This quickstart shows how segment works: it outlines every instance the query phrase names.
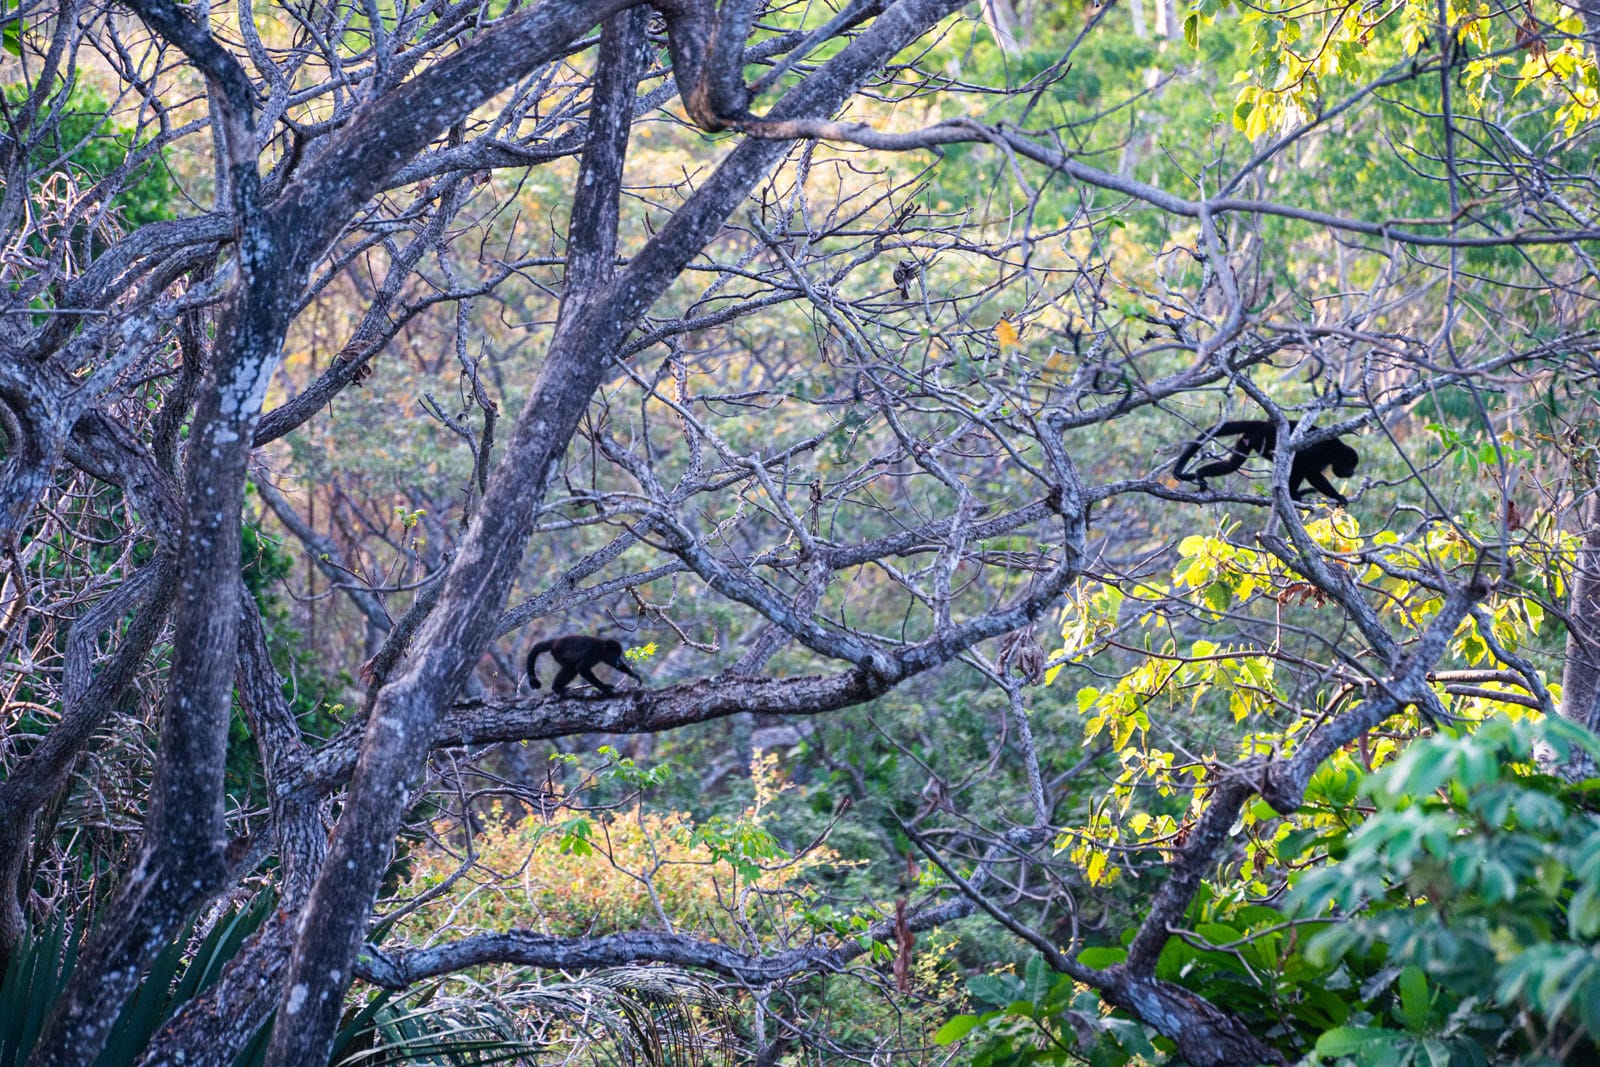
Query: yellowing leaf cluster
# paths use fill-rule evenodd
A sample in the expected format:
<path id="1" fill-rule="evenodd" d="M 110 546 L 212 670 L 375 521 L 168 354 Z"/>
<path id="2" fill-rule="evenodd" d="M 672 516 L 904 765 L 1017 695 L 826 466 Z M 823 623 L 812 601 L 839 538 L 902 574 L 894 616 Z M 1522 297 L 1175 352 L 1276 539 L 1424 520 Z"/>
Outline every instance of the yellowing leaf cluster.
<path id="1" fill-rule="evenodd" d="M 1243 5 L 1237 8 L 1237 27 L 1250 42 L 1250 65 L 1234 79 L 1245 84 L 1236 93 L 1232 125 L 1253 140 L 1313 119 L 1339 90 L 1324 87 L 1337 79 L 1355 85 L 1392 65 L 1398 57 L 1437 54 L 1441 12 L 1434 0 L 1406 0 L 1398 5 L 1350 5 L 1327 8 Z M 1546 94 L 1568 136 L 1600 115 L 1600 76 L 1592 52 L 1583 44 L 1585 29 L 1576 9 L 1562 5 L 1536 15 L 1553 23 L 1553 32 L 1540 31 L 1534 20 L 1534 8 L 1494 6 L 1479 0 L 1448 0 L 1442 13 L 1457 45 L 1470 49 L 1462 82 L 1466 105 L 1481 112 L 1501 105 L 1507 94 L 1493 88 L 1493 77 L 1503 67 L 1516 64 L 1513 95 L 1533 88 Z M 1195 0 L 1183 28 L 1190 47 L 1198 47 L 1201 27 L 1213 25 L 1227 5 L 1225 0 Z"/>
<path id="2" fill-rule="evenodd" d="M 1241 617 L 1315 628 L 1318 611 L 1335 611 L 1330 595 L 1269 552 L 1236 543 L 1227 524 L 1216 534 L 1194 534 L 1180 540 L 1169 583 L 1143 582 L 1132 591 L 1141 603 L 1166 607 L 1136 620 L 1145 633 L 1142 656 L 1120 666 L 1109 684 L 1081 687 L 1075 694 L 1086 742 L 1106 741 L 1119 753 L 1122 769 L 1109 796 L 1100 799 L 1088 820 L 1060 835 L 1056 848 L 1070 853 L 1093 885 L 1115 881 L 1124 855 L 1169 846 L 1179 829 L 1173 801 L 1187 793 L 1190 819 L 1220 757 L 1190 752 L 1181 762 L 1154 742 L 1191 732 L 1179 725 L 1207 707 L 1247 726 L 1220 763 L 1291 756 L 1315 724 L 1364 700 L 1371 684 L 1360 672 L 1325 680 L 1307 702 L 1305 679 L 1269 632 L 1259 644 L 1227 645 L 1200 637 L 1181 647 L 1174 638 L 1157 639 L 1171 613 L 1199 621 Z M 1337 512 L 1304 525 L 1328 569 L 1344 575 L 1393 628 L 1403 647 L 1421 636 L 1444 605 L 1437 585 L 1461 580 L 1486 562 L 1477 543 L 1458 527 L 1438 526 L 1409 541 L 1388 530 L 1367 537 L 1349 514 Z M 1544 627 L 1544 608 L 1510 584 L 1495 590 L 1455 632 L 1433 685 L 1451 711 L 1465 719 L 1537 715 L 1526 692 L 1498 679 L 1463 679 L 1459 672 L 1500 663 L 1494 651 L 1516 652 Z M 1360 779 L 1405 749 L 1387 729 L 1362 739 L 1324 765 L 1312 782 L 1305 810 L 1286 819 L 1264 804 L 1243 819 L 1249 842 L 1241 872 L 1247 880 L 1281 862 L 1276 846 L 1292 839 L 1297 850 L 1332 819 L 1347 817 Z M 1062 617 L 1063 645 L 1079 660 L 1103 651 L 1100 637 L 1116 629 L 1122 593 L 1090 587 L 1072 595 Z M 1542 573 L 1546 589 L 1560 584 L 1574 562 L 1570 544 L 1553 553 L 1539 541 L 1510 549 L 1520 573 Z M 1283 619 L 1289 611 L 1314 613 L 1297 621 Z"/>
<path id="3" fill-rule="evenodd" d="M 715 833 L 682 811 L 649 811 L 639 805 L 546 819 L 533 814 L 511 819 L 497 806 L 487 828 L 473 835 L 471 858 L 442 825 L 439 837 L 451 845 L 421 849 L 414 855 L 407 890 L 413 895 L 439 891 L 441 895 L 405 921 L 404 930 L 419 937 L 447 918 L 453 931 L 525 929 L 560 937 L 625 930 L 671 928 L 735 941 L 745 936 L 729 905 L 745 895 L 761 903 L 747 907 L 748 930 L 771 931 L 798 921 L 810 896 L 805 878 L 809 871 L 840 866 L 838 854 L 824 845 L 792 858 L 773 847 L 753 880 L 728 859 L 727 841 L 761 837 L 759 805 L 773 795 L 758 789 L 758 802 L 738 820 L 719 820 Z"/>

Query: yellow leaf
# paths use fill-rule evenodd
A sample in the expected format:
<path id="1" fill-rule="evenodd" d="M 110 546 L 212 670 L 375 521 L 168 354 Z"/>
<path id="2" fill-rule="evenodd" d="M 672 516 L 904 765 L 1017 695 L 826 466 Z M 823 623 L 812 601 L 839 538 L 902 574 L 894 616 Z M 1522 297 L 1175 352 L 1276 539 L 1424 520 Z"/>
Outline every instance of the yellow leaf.
<path id="1" fill-rule="evenodd" d="M 1009 320 L 1001 319 L 995 327 L 995 334 L 1000 349 L 1004 349 L 1018 346 L 1020 342 L 1019 334 L 1016 328 Z"/>

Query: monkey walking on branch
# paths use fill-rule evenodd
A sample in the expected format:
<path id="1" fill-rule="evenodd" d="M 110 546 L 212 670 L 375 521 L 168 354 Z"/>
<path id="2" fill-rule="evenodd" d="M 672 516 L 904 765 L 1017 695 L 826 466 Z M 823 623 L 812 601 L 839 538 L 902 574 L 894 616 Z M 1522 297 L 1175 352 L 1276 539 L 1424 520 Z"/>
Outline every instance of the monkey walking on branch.
<path id="1" fill-rule="evenodd" d="M 628 675 L 643 684 L 643 679 L 627 664 L 622 644 L 616 640 L 583 635 L 565 635 L 536 643 L 528 652 L 527 672 L 530 685 L 535 691 L 542 687 L 536 675 L 536 660 L 541 654 L 549 653 L 560 668 L 551 685 L 554 694 L 561 696 L 576 675 L 580 675 L 603 694 L 608 695 L 615 691 L 613 686 L 599 679 L 593 672 L 594 667 L 603 663 Z"/>
<path id="2" fill-rule="evenodd" d="M 1269 460 L 1274 457 L 1277 444 L 1276 424 L 1267 420 L 1239 420 L 1222 422 L 1198 440 L 1189 442 L 1179 457 L 1173 473 L 1175 478 L 1193 482 L 1202 490 L 1207 490 L 1204 479 L 1234 472 L 1240 469 L 1253 452 Z M 1306 495 L 1300 484 L 1308 481 L 1311 487 L 1342 505 L 1348 505 L 1347 498 L 1329 482 L 1323 471 L 1330 468 L 1340 478 L 1349 478 L 1354 475 L 1359 462 L 1359 453 L 1352 447 L 1337 438 L 1296 449 L 1292 456 L 1289 478 L 1290 496 L 1298 502 Z M 1209 441 L 1230 436 L 1236 437 L 1226 458 L 1202 466 L 1192 472 L 1185 469 L 1200 449 Z M 1296 423 L 1291 421 L 1288 428 L 1292 431 Z"/>

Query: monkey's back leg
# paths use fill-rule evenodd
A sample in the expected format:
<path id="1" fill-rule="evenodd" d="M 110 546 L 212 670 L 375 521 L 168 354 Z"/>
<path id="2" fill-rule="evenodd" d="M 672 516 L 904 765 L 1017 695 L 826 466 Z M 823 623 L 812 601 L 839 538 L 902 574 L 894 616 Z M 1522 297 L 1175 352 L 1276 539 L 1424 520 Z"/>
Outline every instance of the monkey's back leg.
<path id="1" fill-rule="evenodd" d="M 1252 450 L 1243 446 L 1242 440 L 1230 448 L 1226 457 L 1197 468 L 1191 476 L 1195 481 L 1236 472 L 1243 466 Z"/>
<path id="2" fill-rule="evenodd" d="M 562 664 L 551 685 L 552 690 L 557 696 L 562 695 L 578 672 L 574 667 Z"/>

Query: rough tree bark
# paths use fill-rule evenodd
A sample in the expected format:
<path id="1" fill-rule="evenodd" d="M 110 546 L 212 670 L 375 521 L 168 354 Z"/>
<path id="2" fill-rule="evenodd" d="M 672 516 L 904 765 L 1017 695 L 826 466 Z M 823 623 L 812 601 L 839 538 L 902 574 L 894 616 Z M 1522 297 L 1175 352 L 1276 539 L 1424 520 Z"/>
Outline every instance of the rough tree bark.
<path id="1" fill-rule="evenodd" d="M 326 859 L 303 912 L 268 1051 L 268 1064 L 303 1064 L 325 1057 L 340 1016 L 358 948 L 409 796 L 408 780 L 420 769 L 440 701 L 457 691 L 491 634 L 491 627 L 516 572 L 546 478 L 563 451 L 621 335 L 605 336 L 615 323 L 594 298 L 608 278 L 615 247 L 615 207 L 631 116 L 632 91 L 641 62 L 642 12 L 627 12 L 608 19 L 603 31 L 589 141 L 582 160 L 574 204 L 568 286 L 549 356 L 485 493 L 483 503 L 448 573 L 438 604 L 420 631 L 413 661 L 382 690 L 370 716 L 349 793 Z"/>
<path id="2" fill-rule="evenodd" d="M 232 691 L 236 689 L 267 770 L 283 907 L 228 966 L 221 980 L 158 1034 L 146 1063 L 227 1064 L 276 1002 L 271 1063 L 320 1063 L 355 975 L 394 988 L 480 962 L 586 967 L 653 958 L 758 983 L 841 966 L 860 951 L 853 940 L 758 958 L 695 939 L 640 932 L 593 939 L 551 939 L 519 931 L 412 951 L 361 951 L 410 789 L 434 747 L 661 729 L 752 710 L 809 716 L 867 701 L 1041 615 L 1082 570 L 1088 500 L 1061 438 L 1203 385 L 1240 387 L 1287 431 L 1287 417 L 1243 372 L 1296 340 L 1249 346 L 1241 339 L 1257 323 L 1217 234 L 1226 214 L 1270 215 L 1399 246 L 1541 245 L 1594 234 L 1541 226 L 1465 238 L 1424 221 L 1401 226 L 1256 199 L 1240 184 L 1271 152 L 1248 164 L 1212 199 L 1190 199 L 1091 166 L 1048 137 L 963 117 L 896 134 L 835 120 L 841 105 L 961 4 L 948 0 L 850 3 L 819 37 L 801 31 L 745 48 L 762 4 L 700 0 L 550 0 L 503 15 L 493 28 L 400 55 L 374 44 L 372 70 L 351 76 L 349 93 L 366 102 L 315 132 L 298 170 L 287 154 L 264 180 L 256 162 L 288 99 L 242 5 L 241 27 L 266 87 L 256 86 L 221 41 L 170 0 L 129 0 L 144 22 L 208 79 L 224 204 L 203 217 L 147 226 L 64 285 L 61 305 L 139 304 L 113 321 L 76 324 L 70 314 L 36 333 L 34 357 L 65 351 L 98 368 L 82 381 L 55 363 L 0 358 L 7 477 L 0 486 L 0 552 L 11 547 L 63 461 L 121 488 L 154 530 L 157 558 L 77 620 L 68 639 L 63 718 L 0 785 L 0 957 L 23 928 L 18 900 L 34 821 L 154 641 L 173 602 L 176 654 L 166 681 L 155 783 L 141 848 L 36 1052 L 40 1063 L 91 1063 L 140 972 L 187 918 L 226 884 L 223 765 Z M 1194 364 L 1114 398 L 1074 336 L 1073 401 L 1029 413 L 1055 494 L 999 519 L 976 510 L 963 480 L 926 466 L 959 501 L 951 518 L 847 548 L 826 545 L 793 516 L 795 576 L 810 567 L 803 592 L 757 580 L 710 548 L 670 494 L 612 438 L 596 445 L 643 488 L 642 519 L 522 609 L 504 610 L 549 483 L 602 382 L 660 337 L 639 329 L 648 313 L 799 138 L 832 138 L 883 151 L 981 143 L 1025 165 L 1198 222 L 1208 295 L 1225 313 L 1167 327 Z M 251 450 L 293 431 L 348 384 L 412 313 L 396 294 L 434 238 L 392 250 L 394 267 L 339 360 L 297 397 L 263 419 L 263 395 L 311 276 L 360 212 L 397 183 L 446 173 L 451 198 L 472 181 L 468 166 L 517 166 L 559 157 L 582 147 L 559 316 L 538 377 L 446 572 L 386 638 L 387 612 L 380 594 L 357 590 L 377 673 L 365 717 L 315 752 L 300 737 L 254 609 L 237 582 L 244 477 Z M 1310 541 L 1286 493 L 1287 448 L 1276 458 L 1274 503 L 1290 540 L 1265 532 L 1260 542 L 1344 615 L 1373 659 L 1371 698 L 1319 722 L 1289 759 L 1249 761 L 1217 777 L 1121 967 L 1092 972 L 1045 940 L 1049 962 L 1171 1038 L 1195 1067 L 1279 1060 L 1276 1053 L 1225 1009 L 1154 976 L 1156 962 L 1253 796 L 1293 813 L 1315 768 L 1362 733 L 1409 706 L 1438 709 L 1429 673 L 1455 628 L 1487 591 L 1475 581 L 1453 590 L 1425 635 L 1407 645 L 1390 633 L 1362 583 Z M 493 638 L 555 607 L 578 579 L 641 543 L 670 555 L 656 575 L 684 574 L 768 622 L 736 669 L 715 678 L 595 699 L 476 702 L 458 696 Z M 665 16 L 675 89 L 698 127 L 744 135 L 629 263 L 617 268 L 618 202 L 633 116 L 666 100 L 674 86 L 639 91 L 650 12 Z M 445 131 L 543 65 L 572 54 L 597 24 L 604 26 L 584 121 L 536 148 L 435 143 Z M 932 555 L 931 638 L 896 642 L 821 621 L 814 609 L 833 574 L 915 546 Z M 93 402 L 156 339 L 157 326 L 225 292 L 213 336 L 184 320 L 181 375 L 150 453 L 124 438 Z M 1051 516 L 1063 521 L 1058 567 L 1037 566 L 1028 591 L 965 623 L 952 622 L 952 579 L 979 542 Z M 1591 495 L 1584 508 L 1561 713 L 1592 726 L 1600 720 L 1600 503 Z M 983 894 L 983 880 L 946 873 L 962 895 L 911 912 L 913 930 L 983 909 L 1026 939 Z M 789 640 L 850 668 L 822 677 L 745 678 Z M 1409 383 L 1337 425 L 1301 429 L 1301 442 L 1327 440 L 1399 409 L 1438 383 Z M 1004 841 L 1017 855 L 1048 840 L 1049 807 L 1028 738 L 1034 825 Z M 1096 502 L 1127 493 L 1200 503 L 1152 477 L 1099 487 Z M 135 616 L 98 676 L 87 670 L 94 640 Z M 843 337 L 851 332 L 800 267 L 792 280 Z M 185 409 L 198 391 L 179 497 L 172 471 Z M 743 75 L 751 51 L 791 53 L 752 87 Z M 323 816 L 332 793 L 349 783 L 343 815 L 324 855 Z M 848 28 L 851 42 L 828 59 L 800 64 L 810 48 Z M 765 116 L 750 114 L 751 101 L 787 76 L 793 86 Z M 269 498 L 287 526 L 315 550 L 318 531 Z M 1545 356 L 1533 348 L 1478 363 L 1473 374 Z M 53 70 L 71 39 L 69 2 L 54 32 Z M 123 275 L 167 256 L 135 298 Z M 1010 3 L 983 5 L 1004 44 Z M 778 259 L 788 238 L 753 225 Z M 769 490 L 769 468 L 749 460 L 751 480 Z M 924 443 L 901 433 L 908 467 Z M 468 17 L 458 4 L 438 24 Z M 453 216 L 440 208 L 432 236 Z"/>
<path id="3" fill-rule="evenodd" d="M 184 13 L 162 0 L 135 0 L 134 7 L 149 25 L 178 47 L 209 79 L 219 120 L 237 255 L 237 282 L 218 320 L 218 335 L 224 338 L 199 397 L 191 430 L 183 496 L 184 515 L 175 610 L 174 656 L 160 721 L 161 748 L 139 857 L 120 883 L 109 920 L 88 941 L 67 990 L 56 1006 L 35 1054 L 36 1061 L 48 1064 L 88 1063 L 98 1054 L 121 1005 L 149 963 L 199 903 L 226 884 L 223 778 L 234 658 L 237 645 L 237 573 L 245 476 L 257 417 L 300 286 L 299 279 L 276 271 L 272 256 L 276 235 L 260 207 L 256 157 L 253 86 L 239 63 Z"/>
<path id="4" fill-rule="evenodd" d="M 1568 630 L 1560 711 L 1563 716 L 1592 730 L 1600 730 L 1600 490 L 1591 489 L 1578 510 L 1578 551 L 1575 559 L 1568 610 Z"/>
<path id="5" fill-rule="evenodd" d="M 192 912 L 225 879 L 222 779 L 237 632 L 237 573 L 245 475 L 267 386 L 308 271 L 348 220 L 393 174 L 453 121 L 522 73 L 559 54 L 568 41 L 619 4 L 548 1 L 425 71 L 368 108 L 330 143 L 269 209 L 262 206 L 256 161 L 254 88 L 239 63 L 187 14 L 165 0 L 136 0 L 132 5 L 151 29 L 176 46 L 208 77 L 218 107 L 236 254 L 234 284 L 218 318 L 212 366 L 200 393 L 188 446 L 184 496 L 186 512 L 175 619 L 175 655 L 161 719 L 162 748 L 140 858 L 124 878 L 109 921 L 92 938 L 35 1051 L 41 1064 L 92 1063 L 144 967 Z"/>

